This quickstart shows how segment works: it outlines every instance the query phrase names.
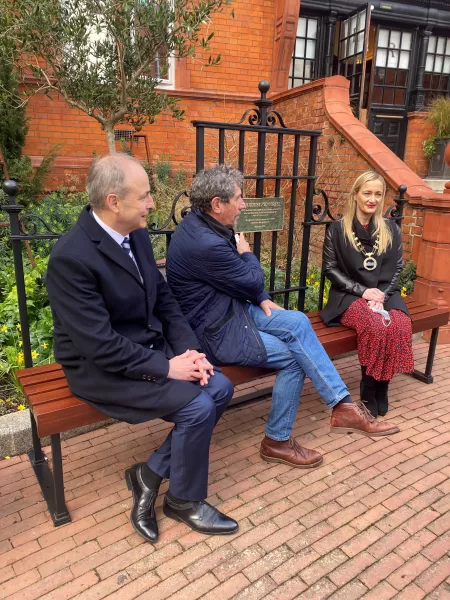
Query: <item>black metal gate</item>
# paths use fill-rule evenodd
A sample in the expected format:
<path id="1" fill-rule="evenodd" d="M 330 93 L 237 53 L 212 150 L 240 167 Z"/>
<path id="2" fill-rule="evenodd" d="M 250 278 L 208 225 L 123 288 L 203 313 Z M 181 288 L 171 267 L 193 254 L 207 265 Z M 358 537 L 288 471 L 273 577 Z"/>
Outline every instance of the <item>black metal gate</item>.
<path id="1" fill-rule="evenodd" d="M 279 235 L 277 231 L 272 232 L 268 250 L 270 257 L 270 273 L 269 286 L 271 295 L 284 296 L 284 306 L 288 309 L 290 293 L 298 293 L 297 310 L 304 309 L 310 237 L 313 213 L 313 200 L 315 192 L 317 145 L 321 131 L 295 129 L 286 127 L 281 114 L 272 108 L 272 101 L 266 98 L 270 87 L 268 81 L 261 81 L 258 86 L 261 94 L 260 99 L 255 102 L 256 108 L 248 109 L 237 124 L 202 121 L 193 121 L 196 131 L 196 168 L 197 172 L 209 164 L 216 162 L 220 164 L 233 161 L 243 174 L 246 184 L 253 183 L 255 198 L 264 198 L 267 189 L 276 196 L 288 197 L 287 241 L 286 245 L 284 286 L 276 290 L 275 279 L 279 250 Z M 294 246 L 294 232 L 297 225 L 303 225 L 300 271 L 297 285 L 292 285 Z M 237 135 L 235 156 L 226 158 L 225 146 L 227 133 L 233 132 Z M 253 237 L 253 252 L 261 260 L 262 233 L 255 233 Z M 207 132 L 216 132 L 216 152 L 212 149 L 208 155 L 205 139 Z M 299 185 L 303 182 L 307 185 L 304 194 L 300 193 Z M 253 159 L 246 165 L 249 153 L 248 146 Z M 282 191 L 283 182 L 290 188 Z M 304 215 L 298 214 L 304 205 Z M 252 148 L 252 137 L 255 142 Z M 268 153 L 271 148 L 275 151 Z M 299 204 L 299 196 L 302 200 Z"/>

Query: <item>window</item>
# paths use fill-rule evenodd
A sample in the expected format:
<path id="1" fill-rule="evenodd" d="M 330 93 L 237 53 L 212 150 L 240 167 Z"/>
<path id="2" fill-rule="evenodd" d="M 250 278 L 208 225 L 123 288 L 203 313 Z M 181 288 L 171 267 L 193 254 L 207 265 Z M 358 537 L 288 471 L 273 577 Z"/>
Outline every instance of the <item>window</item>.
<path id="1" fill-rule="evenodd" d="M 157 55 L 152 69 L 152 76 L 156 77 L 160 80 L 159 82 L 158 87 L 163 87 L 170 88 L 174 87 L 174 62 L 173 57 L 164 52 L 160 51 Z"/>
<path id="2" fill-rule="evenodd" d="M 365 59 L 365 46 L 367 22 L 370 17 L 370 10 L 367 6 L 362 9 L 357 9 L 340 23 L 339 34 L 339 50 L 338 73 L 350 80 L 350 98 L 352 105 L 359 108 L 361 90 L 363 86 L 362 76 Z"/>
<path id="3" fill-rule="evenodd" d="M 425 99 L 429 102 L 433 97 L 443 95 L 449 95 L 450 71 L 450 38 L 446 37 L 431 36 L 429 40 L 428 50 L 426 62 L 424 79 Z"/>
<path id="4" fill-rule="evenodd" d="M 103 54 L 113 53 L 115 49 L 110 26 L 102 12 L 101 7 L 97 9 L 95 23 L 86 26 L 86 34 L 76 48 L 74 44 L 65 46 L 65 59 L 70 65 L 72 54 L 77 56 L 83 53 L 88 58 L 86 62 L 96 69 L 100 78 L 104 73 L 105 58 Z M 174 75 L 175 65 L 173 57 L 161 47 L 156 55 L 154 63 L 146 74 L 159 79 L 158 88 L 173 88 L 175 79 Z M 73 0 L 61 0 L 64 10 L 63 17 L 69 13 L 79 19 L 79 14 L 75 12 L 75 8 L 82 15 L 84 2 L 77 2 Z M 131 47 L 134 47 L 136 42 L 136 13 L 134 12 L 130 34 Z M 172 5 L 175 0 L 170 0 Z"/>
<path id="5" fill-rule="evenodd" d="M 412 33 L 407 31 L 402 31 L 380 28 L 378 33 L 378 37 L 375 62 L 375 69 L 373 87 L 372 102 L 376 104 L 380 104 L 400 106 L 404 106 L 406 102 L 409 70 L 411 57 L 412 39 Z"/>
<path id="6" fill-rule="evenodd" d="M 318 18 L 300 17 L 298 22 L 296 39 L 294 51 L 292 58 L 289 79 L 289 89 L 293 88 L 311 81 L 315 78 L 316 62 L 316 49 L 318 33 Z"/>

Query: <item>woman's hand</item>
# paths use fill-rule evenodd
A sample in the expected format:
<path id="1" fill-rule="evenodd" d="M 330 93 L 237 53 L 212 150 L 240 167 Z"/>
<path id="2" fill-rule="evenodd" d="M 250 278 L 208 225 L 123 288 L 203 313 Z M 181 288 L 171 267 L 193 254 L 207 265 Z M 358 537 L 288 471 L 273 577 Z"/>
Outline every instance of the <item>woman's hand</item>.
<path id="1" fill-rule="evenodd" d="M 384 303 L 385 299 L 385 296 L 383 292 L 376 288 L 367 288 L 364 292 L 362 296 L 365 300 L 369 301 L 373 301 L 379 303 Z"/>
<path id="2" fill-rule="evenodd" d="M 371 309 L 378 310 L 383 310 L 384 308 L 383 303 L 371 301 L 368 301 L 368 305 Z"/>

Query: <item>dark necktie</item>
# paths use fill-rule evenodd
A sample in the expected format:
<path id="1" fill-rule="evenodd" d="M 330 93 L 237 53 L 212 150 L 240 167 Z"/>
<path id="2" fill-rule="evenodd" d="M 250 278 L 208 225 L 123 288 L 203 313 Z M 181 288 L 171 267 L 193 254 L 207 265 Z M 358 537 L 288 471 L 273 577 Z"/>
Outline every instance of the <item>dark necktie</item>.
<path id="1" fill-rule="evenodd" d="M 130 257 L 131 257 L 131 252 L 130 239 L 128 236 L 124 238 L 121 245 L 123 249 L 127 252 Z"/>
<path id="2" fill-rule="evenodd" d="M 135 265 L 139 275 L 142 284 L 143 280 L 143 279 L 136 261 L 133 254 L 132 253 L 130 243 L 130 239 L 127 235 L 123 240 L 121 244 L 122 248 L 126 251 L 129 256 L 133 261 Z"/>

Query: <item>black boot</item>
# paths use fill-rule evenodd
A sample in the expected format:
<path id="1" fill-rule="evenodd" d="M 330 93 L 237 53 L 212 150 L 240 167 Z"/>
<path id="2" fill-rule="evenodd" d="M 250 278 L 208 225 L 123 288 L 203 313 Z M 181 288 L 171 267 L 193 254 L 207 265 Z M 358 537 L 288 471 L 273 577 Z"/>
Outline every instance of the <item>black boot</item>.
<path id="1" fill-rule="evenodd" d="M 361 366 L 362 378 L 360 386 L 361 399 L 364 403 L 366 407 L 372 415 L 375 419 L 378 415 L 378 407 L 376 397 L 376 382 L 374 378 L 366 374 L 366 366 Z"/>
<path id="2" fill-rule="evenodd" d="M 376 388 L 375 386 L 376 394 L 376 399 L 378 410 L 378 416 L 385 416 L 387 413 L 389 408 L 388 401 L 388 389 L 390 380 L 384 380 L 382 381 L 376 381 Z"/>

